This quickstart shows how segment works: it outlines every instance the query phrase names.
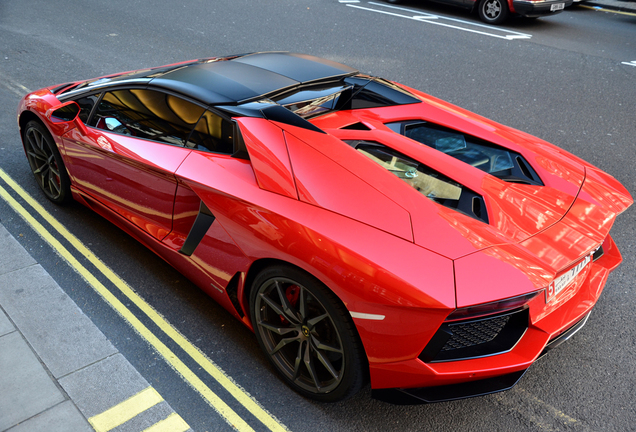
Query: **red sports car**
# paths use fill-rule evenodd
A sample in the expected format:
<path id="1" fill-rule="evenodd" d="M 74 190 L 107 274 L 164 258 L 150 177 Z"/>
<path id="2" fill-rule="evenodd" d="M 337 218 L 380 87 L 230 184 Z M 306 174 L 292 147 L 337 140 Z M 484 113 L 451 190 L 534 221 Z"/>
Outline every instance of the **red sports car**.
<path id="1" fill-rule="evenodd" d="M 433 402 L 486 394 L 511 388 L 537 358 L 561 343 L 584 325 L 612 270 L 622 261 L 609 232 L 616 217 L 633 203 L 628 191 L 609 175 L 553 145 L 391 81 L 365 75 L 345 65 L 307 55 L 273 52 L 203 59 L 44 88 L 25 96 L 18 109 L 18 121 L 29 166 L 46 197 L 59 204 L 75 199 L 117 224 L 193 281 L 254 332 L 263 352 L 289 386 L 304 396 L 325 402 L 348 398 L 370 380 L 374 397 L 396 403 Z"/>

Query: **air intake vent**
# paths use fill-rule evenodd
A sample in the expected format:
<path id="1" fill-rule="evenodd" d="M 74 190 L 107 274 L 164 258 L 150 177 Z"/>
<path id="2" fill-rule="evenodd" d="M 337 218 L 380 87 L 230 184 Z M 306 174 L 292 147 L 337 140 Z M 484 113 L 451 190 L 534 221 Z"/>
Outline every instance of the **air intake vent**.
<path id="1" fill-rule="evenodd" d="M 371 130 L 369 127 L 364 124 L 360 122 L 356 122 L 358 123 L 354 123 L 341 128 L 341 129 L 356 130 Z"/>
<path id="2" fill-rule="evenodd" d="M 471 319 L 443 324 L 430 341 L 419 357 L 423 362 L 439 362 L 475 358 L 499 354 L 511 350 L 523 335 L 528 327 L 529 315 L 528 308 L 477 319 Z"/>

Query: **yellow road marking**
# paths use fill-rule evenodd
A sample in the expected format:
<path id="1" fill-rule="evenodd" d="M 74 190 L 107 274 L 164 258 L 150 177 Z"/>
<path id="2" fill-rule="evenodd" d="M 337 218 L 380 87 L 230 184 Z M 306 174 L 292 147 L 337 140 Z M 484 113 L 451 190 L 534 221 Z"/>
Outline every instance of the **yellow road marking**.
<path id="1" fill-rule="evenodd" d="M 46 241 L 52 246 L 54 250 L 74 268 L 133 328 L 137 333 L 149 343 L 186 382 L 190 385 L 231 425 L 240 431 L 252 431 L 254 430 L 208 387 L 164 344 L 89 271 L 55 238 L 21 205 L 0 185 L 0 196 Z M 53 225 L 58 225 L 62 230 L 66 229 L 38 204 L 0 168 L 0 177 L 30 203 L 36 204 L 39 209 L 34 206 L 37 212 L 43 211 L 46 220 Z M 283 426 L 276 422 L 279 431 L 287 430 Z M 85 248 L 72 234 L 68 233 L 78 244 Z M 170 327 L 168 323 L 164 321 L 163 327 Z M 93 260 L 99 260 L 89 252 Z M 251 399 L 247 394 L 243 393 L 245 398 Z M 270 415 L 271 423 L 276 421 Z M 226 375 L 227 382 L 232 382 Z M 146 304 L 147 308 L 153 309 Z M 224 376 L 223 372 L 217 369 Z"/>
<path id="2" fill-rule="evenodd" d="M 146 429 L 142 432 L 184 432 L 190 428 L 188 424 L 177 414 L 173 413 L 165 419 Z"/>
<path id="3" fill-rule="evenodd" d="M 81 254 L 87 259 L 109 280 L 183 350 L 204 370 L 210 375 L 243 406 L 269 429 L 275 432 L 285 432 L 289 430 L 266 410 L 243 389 L 237 384 L 219 367 L 170 324 L 117 275 L 96 256 L 80 241 L 61 224 L 45 209 L 36 201 L 19 185 L 0 168 L 0 177 L 23 199 L 37 212 Z"/>
<path id="4" fill-rule="evenodd" d="M 579 7 L 585 8 L 593 10 L 606 12 L 608 13 L 612 13 L 630 16 L 636 16 L 636 13 L 626 12 L 617 10 L 602 8 L 604 7 L 593 6 L 583 5 L 579 5 Z"/>
<path id="5" fill-rule="evenodd" d="M 135 417 L 155 405 L 163 401 L 162 397 L 153 387 L 148 387 L 135 395 L 124 401 L 99 414 L 88 419 L 89 422 L 97 432 L 107 432 Z"/>

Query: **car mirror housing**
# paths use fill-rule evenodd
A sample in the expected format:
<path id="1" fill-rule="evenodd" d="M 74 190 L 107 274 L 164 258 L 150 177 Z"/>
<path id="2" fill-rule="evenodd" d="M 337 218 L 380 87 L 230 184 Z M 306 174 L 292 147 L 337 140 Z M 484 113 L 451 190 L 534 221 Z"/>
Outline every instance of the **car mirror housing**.
<path id="1" fill-rule="evenodd" d="M 59 106 L 54 109 L 48 111 L 47 116 L 51 121 L 55 123 L 68 122 L 72 122 L 77 119 L 80 112 L 80 108 L 78 104 L 74 101 L 70 101 Z"/>

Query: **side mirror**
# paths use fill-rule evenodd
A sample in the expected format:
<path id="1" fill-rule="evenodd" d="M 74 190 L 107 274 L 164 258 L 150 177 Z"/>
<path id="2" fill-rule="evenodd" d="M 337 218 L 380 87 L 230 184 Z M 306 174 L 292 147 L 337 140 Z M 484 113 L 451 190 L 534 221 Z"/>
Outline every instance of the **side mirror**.
<path id="1" fill-rule="evenodd" d="M 79 114 L 81 110 L 78 104 L 74 101 L 69 101 L 55 108 L 52 108 L 46 112 L 46 116 L 51 122 L 53 124 L 59 125 L 63 127 L 65 132 L 69 130 L 75 125 L 82 134 L 86 134 L 86 128 L 83 122 L 79 118 Z"/>
<path id="2" fill-rule="evenodd" d="M 78 116 L 80 112 L 80 108 L 78 104 L 74 101 L 70 101 L 55 109 L 47 112 L 47 117 L 54 123 L 69 122 L 73 122 Z"/>

